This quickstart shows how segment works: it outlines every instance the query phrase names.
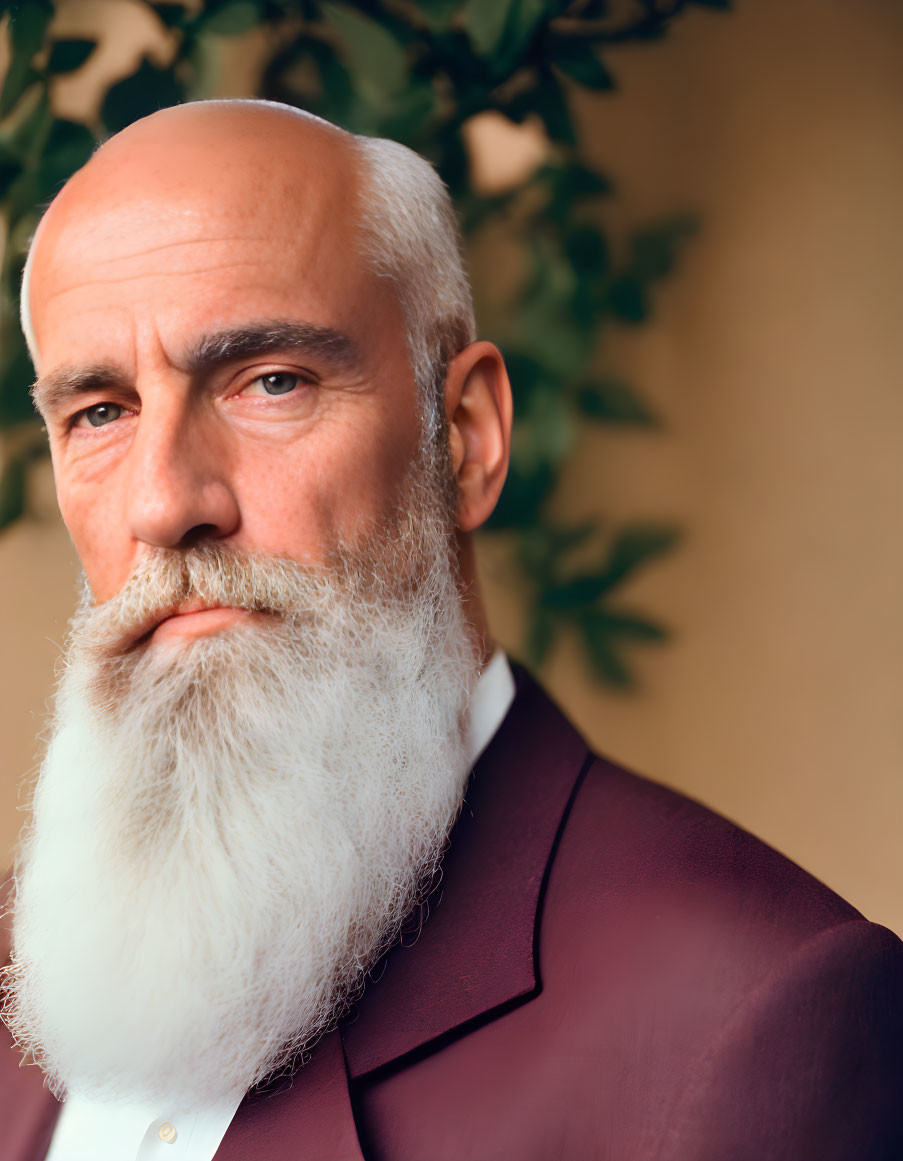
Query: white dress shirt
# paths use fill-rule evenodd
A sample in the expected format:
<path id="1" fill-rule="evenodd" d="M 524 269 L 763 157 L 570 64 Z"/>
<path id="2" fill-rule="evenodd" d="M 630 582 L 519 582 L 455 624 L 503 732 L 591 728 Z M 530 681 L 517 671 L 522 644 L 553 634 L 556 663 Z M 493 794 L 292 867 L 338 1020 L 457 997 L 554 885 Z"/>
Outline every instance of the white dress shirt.
<path id="1" fill-rule="evenodd" d="M 46 1161 L 211 1161 L 225 1134 L 244 1095 L 244 1090 L 228 1094 L 214 1105 L 191 1109 L 166 1108 L 134 1102 L 103 1102 L 74 1095 L 65 1100 L 55 1128 Z M 515 696 L 514 680 L 505 654 L 498 649 L 481 675 L 473 696 L 465 742 L 472 766 L 476 762 L 499 728 Z"/>

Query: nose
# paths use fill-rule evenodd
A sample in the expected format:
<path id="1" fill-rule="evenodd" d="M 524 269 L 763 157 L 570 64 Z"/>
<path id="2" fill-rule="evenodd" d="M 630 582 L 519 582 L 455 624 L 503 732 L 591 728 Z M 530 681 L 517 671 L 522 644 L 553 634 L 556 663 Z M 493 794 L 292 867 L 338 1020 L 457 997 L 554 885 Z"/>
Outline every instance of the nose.
<path id="1" fill-rule="evenodd" d="M 153 408 L 142 408 L 130 453 L 128 516 L 131 533 L 135 540 L 154 547 L 167 548 L 187 547 L 203 539 L 225 539 L 236 531 L 240 523 L 240 507 L 228 477 L 227 460 L 216 436 L 215 424 L 183 407 Z"/>

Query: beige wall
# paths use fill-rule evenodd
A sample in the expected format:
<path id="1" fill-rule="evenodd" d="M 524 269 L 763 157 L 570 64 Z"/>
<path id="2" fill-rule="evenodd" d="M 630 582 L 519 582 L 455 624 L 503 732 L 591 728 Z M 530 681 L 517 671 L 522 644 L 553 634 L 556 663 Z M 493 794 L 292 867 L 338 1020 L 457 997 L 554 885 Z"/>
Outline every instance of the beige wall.
<path id="1" fill-rule="evenodd" d="M 903 468 L 903 360 L 896 322 L 903 296 L 903 238 L 897 221 L 903 198 L 903 73 L 899 68 L 903 7 L 891 0 L 741 0 L 733 16 L 693 10 L 665 44 L 621 50 L 611 59 L 623 93 L 581 102 L 581 117 L 596 157 L 620 179 L 624 222 L 652 217 L 679 207 L 697 208 L 706 223 L 676 276 L 659 294 L 656 323 L 613 341 L 611 363 L 643 385 L 668 422 L 658 435 L 587 433 L 573 464 L 562 500 L 574 514 L 598 509 L 621 517 L 673 515 L 688 528 L 684 548 L 625 591 L 625 600 L 656 611 L 677 629 L 673 645 L 639 655 L 642 692 L 615 696 L 589 683 L 572 643 L 560 648 L 546 676 L 554 692 L 603 751 L 713 804 L 791 855 L 874 917 L 903 932 L 903 612 Z M 33 761 L 34 743 L 77 572 L 68 542 L 54 519 L 45 480 L 34 499 L 41 518 L 0 538 L 0 652 L 2 656 L 0 849 L 10 849 L 17 824 L 15 783 Z M 517 642 L 518 596 L 505 581 L 498 545 L 485 544 L 483 558 L 491 610 L 502 641 Z"/>
<path id="2" fill-rule="evenodd" d="M 552 688 L 597 745 L 617 758 L 710 803 L 790 854 L 874 917 L 903 932 L 903 352 L 899 323 L 903 297 L 903 69 L 903 7 L 890 0 L 741 0 L 734 16 L 693 11 L 666 45 L 632 48 L 612 58 L 623 94 L 585 102 L 584 123 L 596 156 L 616 174 L 632 221 L 684 206 L 701 210 L 705 229 L 658 300 L 657 322 L 615 342 L 611 361 L 645 386 L 668 422 L 663 436 L 587 435 L 570 475 L 566 494 L 573 514 L 600 509 L 627 517 L 675 514 L 687 528 L 686 544 L 668 563 L 641 577 L 625 597 L 661 612 L 678 632 L 673 646 L 643 656 L 641 696 L 628 698 L 598 691 L 584 681 L 575 649 L 563 649 L 547 675 Z M 510 636 L 518 619 L 500 585 L 489 585 L 496 619 Z"/>

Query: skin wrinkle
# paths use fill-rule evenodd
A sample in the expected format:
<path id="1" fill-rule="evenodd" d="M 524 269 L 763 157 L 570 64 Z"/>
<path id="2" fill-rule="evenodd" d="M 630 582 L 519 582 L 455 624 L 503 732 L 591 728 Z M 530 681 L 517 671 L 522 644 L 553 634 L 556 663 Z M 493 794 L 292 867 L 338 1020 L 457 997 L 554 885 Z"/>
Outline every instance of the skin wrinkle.
<path id="1" fill-rule="evenodd" d="M 118 277 L 105 275 L 91 280 L 85 279 L 55 292 L 52 296 L 48 296 L 47 302 L 94 285 L 119 284 L 124 285 L 140 280 L 138 276 L 126 276 Z M 202 269 L 211 272 L 222 270 L 256 267 L 257 263 L 251 260 L 246 261 L 231 261 L 218 264 L 209 264 Z M 197 269 L 185 270 L 174 270 L 170 267 L 157 273 L 155 277 L 166 278 L 181 278 L 195 276 L 201 272 Z M 143 274 L 140 278 L 149 277 Z"/>
<path id="2" fill-rule="evenodd" d="M 177 369 L 196 378 L 210 375 L 220 368 L 240 359 L 285 354 L 295 357 L 307 354 L 330 365 L 335 373 L 357 371 L 362 359 L 353 340 L 337 330 L 316 324 L 273 319 L 215 331 L 193 342 L 183 356 L 170 360 Z M 128 376 L 112 365 L 82 368 L 65 366 L 38 379 L 31 389 L 32 398 L 45 421 L 81 395 L 107 390 L 130 395 L 136 394 Z"/>
<path id="3" fill-rule="evenodd" d="M 106 264 L 110 264 L 144 257 L 176 248 L 208 244 L 209 241 L 231 244 L 239 241 L 264 242 L 268 240 L 266 235 L 251 235 L 235 234 L 218 237 L 199 239 L 190 237 L 156 245 L 145 250 L 132 250 L 125 254 L 115 256 L 106 260 Z"/>

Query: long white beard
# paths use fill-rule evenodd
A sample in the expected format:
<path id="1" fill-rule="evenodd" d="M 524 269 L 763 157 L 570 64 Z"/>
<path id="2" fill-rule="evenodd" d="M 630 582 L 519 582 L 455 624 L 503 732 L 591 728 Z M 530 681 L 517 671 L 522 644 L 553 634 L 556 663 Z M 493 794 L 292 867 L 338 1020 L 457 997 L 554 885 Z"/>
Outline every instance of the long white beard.
<path id="1" fill-rule="evenodd" d="M 435 532 L 415 549 L 383 551 L 379 581 L 363 562 L 351 562 L 326 576 L 284 561 L 198 550 L 157 556 L 110 603 L 78 613 L 57 698 L 54 732 L 35 792 L 33 823 L 24 845 L 14 907 L 14 951 L 5 1019 L 27 1053 L 39 1061 L 55 1089 L 103 1097 L 203 1103 L 261 1081 L 287 1065 L 337 1018 L 435 870 L 462 798 L 468 770 L 461 734 L 479 663 L 462 612 L 444 534 Z M 219 603 L 276 611 L 207 638 L 122 652 L 123 631 L 191 594 Z"/>

